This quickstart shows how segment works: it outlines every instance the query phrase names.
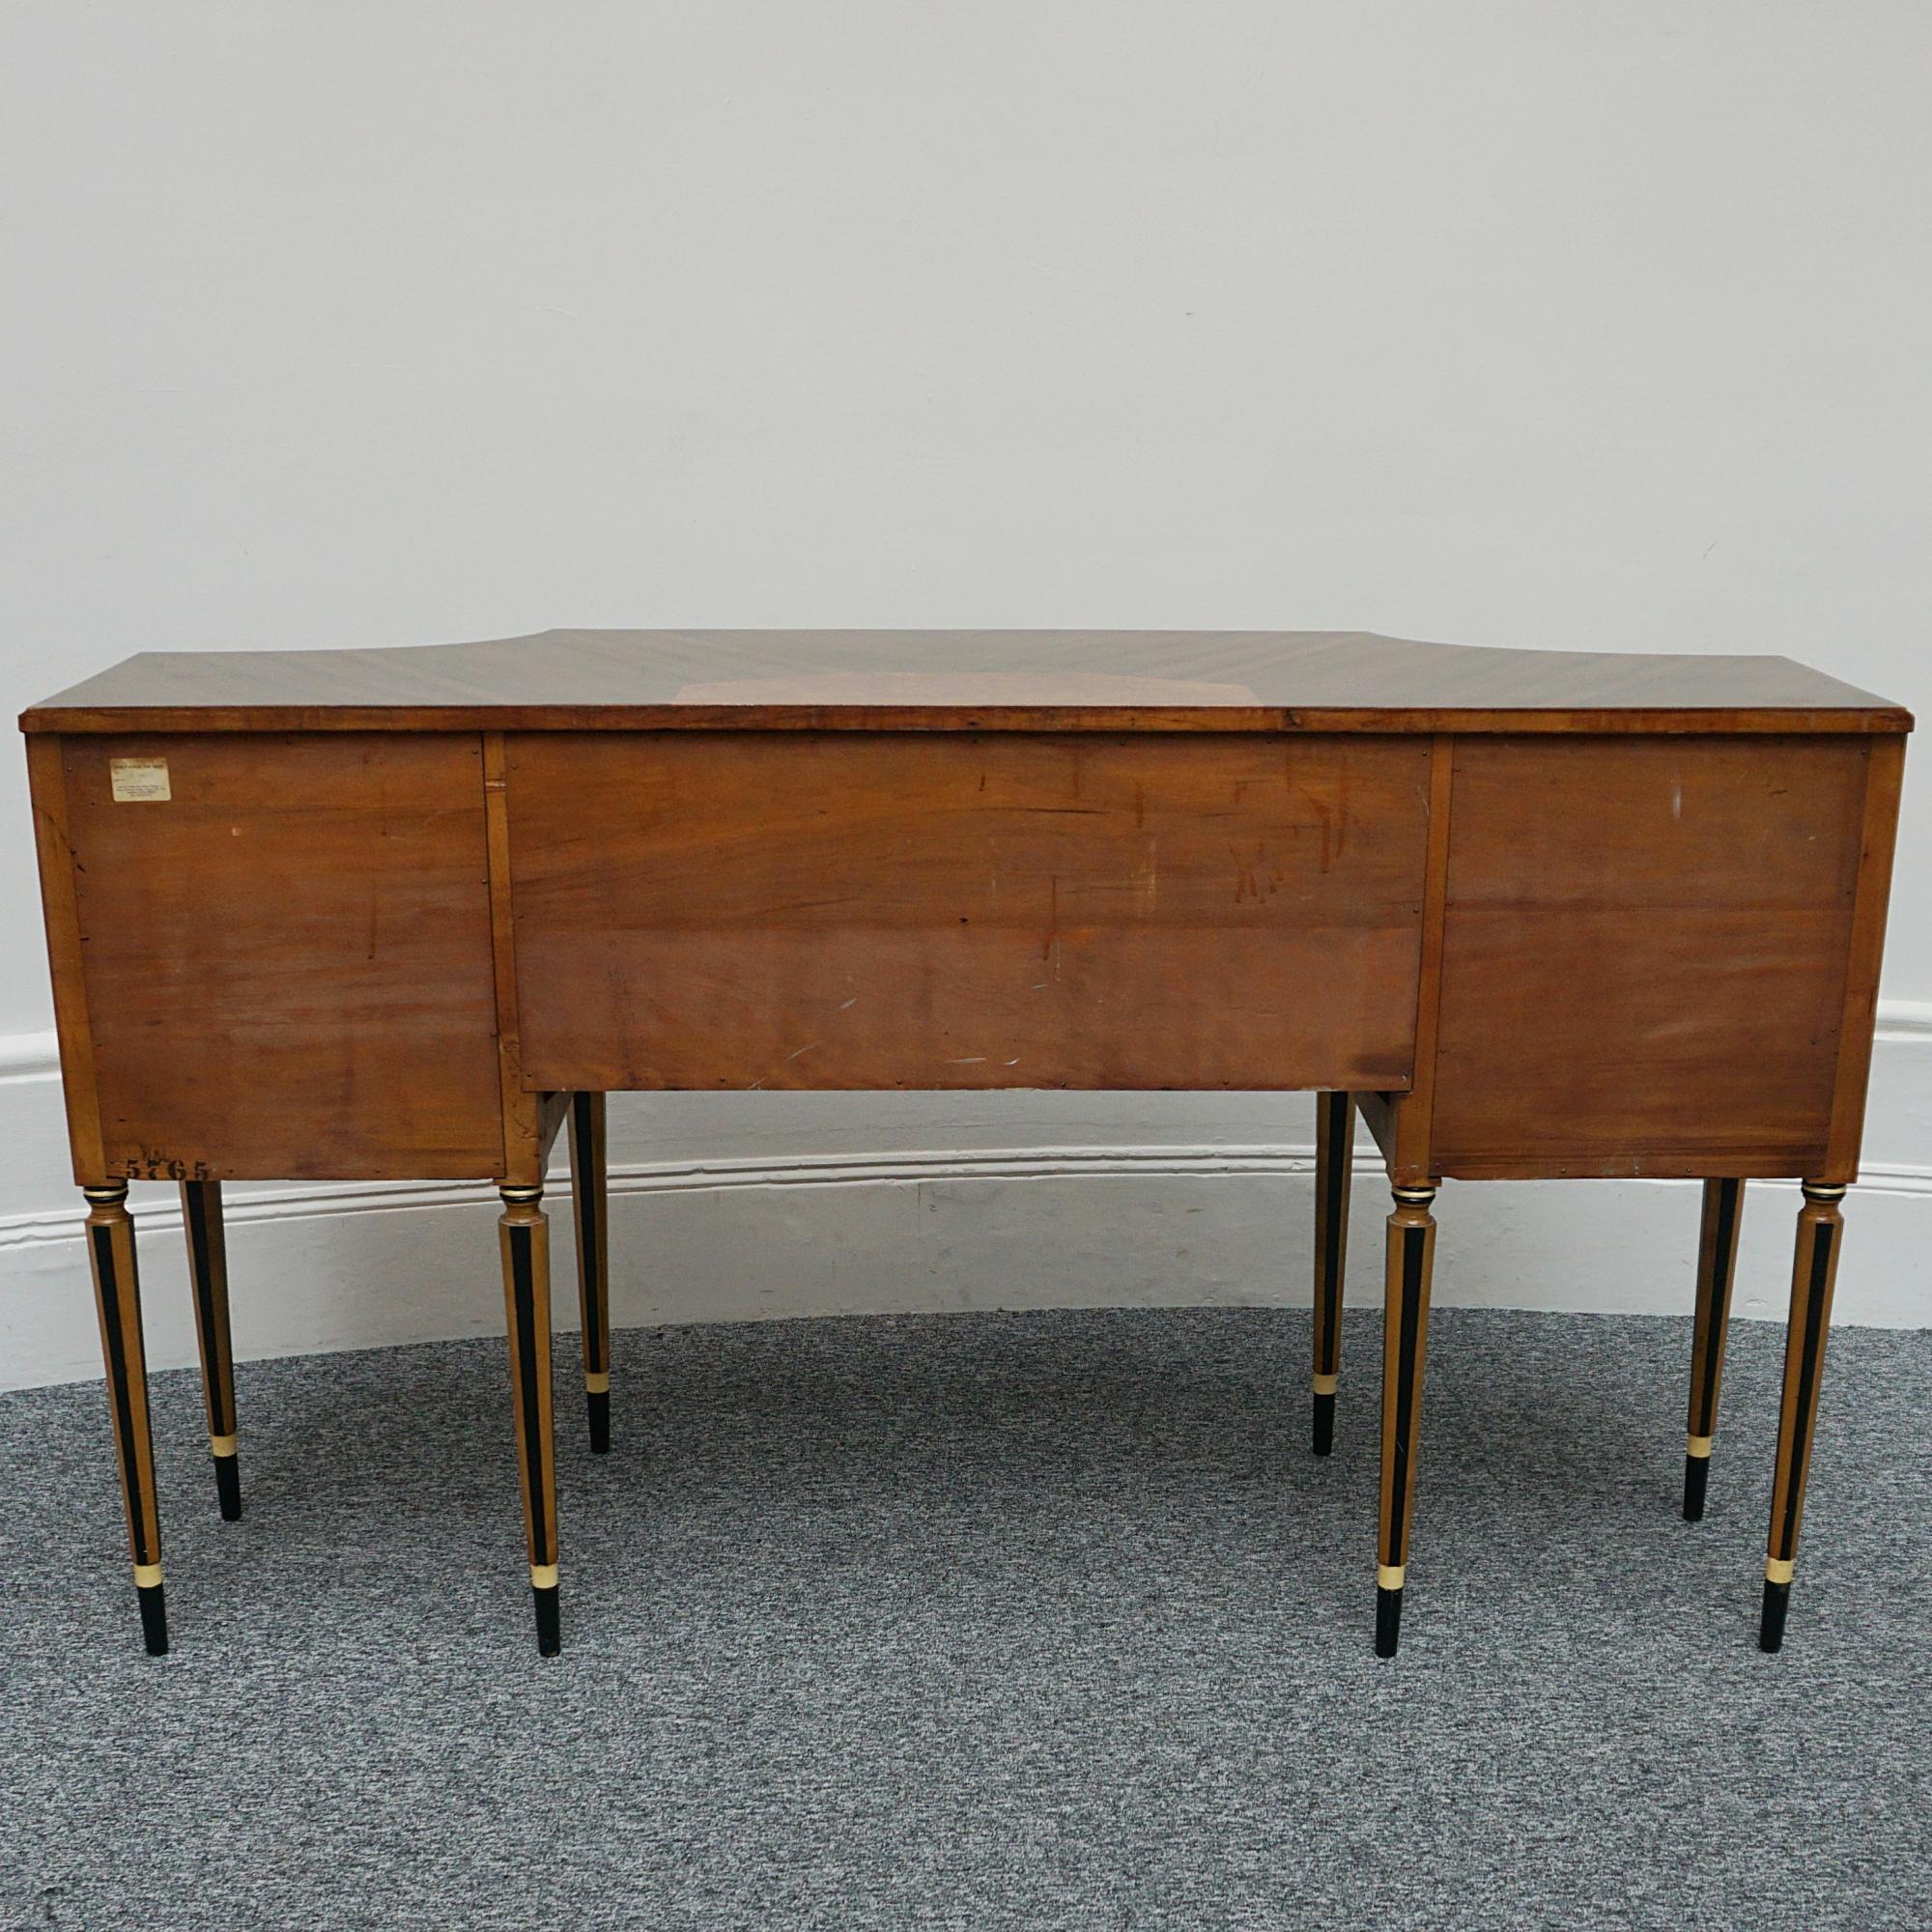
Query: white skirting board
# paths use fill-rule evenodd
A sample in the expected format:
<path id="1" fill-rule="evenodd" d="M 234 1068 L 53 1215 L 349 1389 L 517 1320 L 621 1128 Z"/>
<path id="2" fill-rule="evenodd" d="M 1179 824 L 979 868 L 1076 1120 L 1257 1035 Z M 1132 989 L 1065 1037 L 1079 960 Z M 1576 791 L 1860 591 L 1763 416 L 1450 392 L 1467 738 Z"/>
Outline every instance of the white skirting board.
<path id="1" fill-rule="evenodd" d="M 611 1100 L 612 1316 L 618 1326 L 844 1313 L 1205 1304 L 1307 1306 L 1311 1289 L 1313 1101 L 1304 1095 L 621 1095 Z M 493 1190 L 475 1185 L 232 1185 L 226 1190 L 235 1346 L 242 1359 L 502 1332 Z M 1446 1183 L 1437 1203 L 1436 1299 L 1443 1304 L 1604 1312 L 1688 1313 L 1698 1232 L 1695 1182 Z M 0 1039 L 0 1388 L 98 1378 L 99 1344 L 49 1035 Z M 1932 1326 L 1932 1003 L 1888 1006 L 1881 1014 L 1863 1178 L 1849 1199 L 1835 1318 L 1841 1322 Z M 180 1367 L 195 1360 L 177 1195 L 171 1186 L 134 1187 L 150 1365 Z M 1783 1318 L 1797 1187 L 1764 1182 L 1749 1187 L 1734 1310 L 1741 1318 Z M 1350 1236 L 1350 1303 L 1378 1302 L 1386 1190 L 1366 1142 L 1357 1157 Z M 576 1292 L 561 1139 L 551 1207 L 555 1325 L 575 1326 Z"/>

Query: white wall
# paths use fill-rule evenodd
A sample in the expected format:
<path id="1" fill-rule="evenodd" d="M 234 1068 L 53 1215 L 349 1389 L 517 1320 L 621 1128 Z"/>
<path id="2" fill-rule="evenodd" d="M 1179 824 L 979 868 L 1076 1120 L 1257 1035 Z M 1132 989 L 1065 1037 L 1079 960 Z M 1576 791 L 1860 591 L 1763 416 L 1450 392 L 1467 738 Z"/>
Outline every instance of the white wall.
<path id="1" fill-rule="evenodd" d="M 1926 642 L 1932 175 L 1932 11 L 1913 4 L 1743 5 L 995 4 L 256 5 L 14 0 L 0 24 L 0 681 L 14 709 L 134 649 L 412 642 L 582 623 L 1345 626 L 1502 645 L 1782 651 L 1932 712 Z M 1080 1293 L 1079 1267 L 1175 1295 L 1249 1291 L 1280 1179 L 1166 1175 L 1135 1150 L 1233 1145 L 1292 1169 L 1305 1105 L 1119 1098 L 790 1102 L 751 1096 L 633 1105 L 633 1163 L 730 1157 L 767 1175 L 757 1187 L 637 1197 L 626 1215 L 691 1215 L 684 1312 L 743 1305 L 704 1257 L 753 1251 L 772 1200 L 854 1254 L 810 1293 L 860 1306 L 905 1291 L 866 1229 L 902 1190 L 939 1187 L 957 1293 Z M 77 1246 L 50 1236 L 70 1208 L 38 1055 L 48 1015 L 19 758 L 0 759 L 2 1061 L 31 1075 L 0 1088 L 0 1333 L 34 1373 L 80 1373 L 39 1320 L 85 1295 Z M 1910 779 L 1871 1151 L 1922 1212 L 1932 1168 L 1922 1021 L 1932 996 L 1932 787 Z M 272 1248 L 286 1323 L 263 1347 L 389 1334 L 347 1258 L 443 1210 L 303 1219 Z M 1570 1251 L 1571 1193 L 1490 1209 L 1523 1229 L 1520 1264 L 1491 1254 L 1461 1293 L 1656 1304 L 1681 1281 Z M 800 1149 L 927 1154 L 940 1178 L 991 1146 L 1119 1162 L 1108 1181 L 1009 1178 L 801 1189 L 782 1178 Z M 1014 1272 L 986 1215 L 1037 1226 L 1094 1191 L 1081 1264 L 1042 1238 Z M 1205 1273 L 1157 1267 L 1169 1197 L 1227 1235 Z M 1911 1242 L 1873 1274 L 1872 1319 L 1926 1319 Z"/>

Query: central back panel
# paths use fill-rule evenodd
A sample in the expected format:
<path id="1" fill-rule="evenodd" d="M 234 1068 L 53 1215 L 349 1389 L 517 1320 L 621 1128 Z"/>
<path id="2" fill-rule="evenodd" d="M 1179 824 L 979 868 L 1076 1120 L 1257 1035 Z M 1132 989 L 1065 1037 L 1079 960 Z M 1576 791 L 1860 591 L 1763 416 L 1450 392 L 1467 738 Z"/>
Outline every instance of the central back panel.
<path id="1" fill-rule="evenodd" d="M 1423 737 L 675 732 L 512 735 L 507 742 L 507 795 L 524 1077 L 544 1089 L 1406 1089 L 1412 1080 L 1431 752 Z"/>

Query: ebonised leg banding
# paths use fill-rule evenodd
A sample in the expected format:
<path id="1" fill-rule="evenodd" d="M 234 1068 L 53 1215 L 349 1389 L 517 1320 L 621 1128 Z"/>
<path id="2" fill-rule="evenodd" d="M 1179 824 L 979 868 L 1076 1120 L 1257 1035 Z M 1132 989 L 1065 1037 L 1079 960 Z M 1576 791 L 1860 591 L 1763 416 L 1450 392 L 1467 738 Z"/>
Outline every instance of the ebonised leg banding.
<path id="1" fill-rule="evenodd" d="M 1768 1653 L 1779 1650 L 1783 1642 L 1817 1409 L 1842 1228 L 1839 1205 L 1846 1191 L 1843 1185 L 1804 1182 L 1798 1223 L 1782 1396 L 1760 1625 L 1760 1648 Z"/>
<path id="2" fill-rule="evenodd" d="M 160 1567 L 157 1563 L 152 1569 L 156 1580 L 150 1584 L 137 1583 L 137 1597 L 145 1649 L 149 1655 L 159 1656 L 168 1654 L 169 1643 L 163 1583 L 159 1580 Z M 137 1565 L 137 1579 L 143 1572 Z"/>
<path id="3" fill-rule="evenodd" d="M 1317 1456 L 1327 1456 L 1332 1452 L 1333 1442 L 1337 1378 L 1317 1376 L 1313 1399 L 1312 1449 Z"/>
<path id="4" fill-rule="evenodd" d="M 1350 1094 L 1330 1092 L 1318 1094 L 1314 1315 L 1313 1412 L 1313 1452 L 1324 1456 L 1332 1451 L 1339 1362 L 1353 1129 L 1353 1105 Z"/>
<path id="5" fill-rule="evenodd" d="M 1402 1577 L 1405 1573 L 1400 1569 L 1379 1568 L 1377 1595 L 1376 1654 L 1381 1658 L 1392 1658 L 1398 1653 L 1403 1597 Z M 1392 1585 L 1379 1580 L 1386 1576 L 1399 1579 Z"/>
<path id="6" fill-rule="evenodd" d="M 1683 1499 L 1683 1514 L 1686 1520 L 1694 1522 L 1702 1520 L 1705 1512 L 1710 1454 L 1710 1437 L 1700 1438 L 1692 1435 L 1686 1456 Z"/>
<path id="7" fill-rule="evenodd" d="M 226 1521 L 242 1518 L 238 1434 L 222 1203 L 219 1181 L 184 1180 L 181 1189 L 192 1293 L 203 1378 L 206 1414 L 220 1514 Z"/>
<path id="8" fill-rule="evenodd" d="M 163 1655 L 169 1648 L 162 1576 L 160 1534 L 155 1477 L 133 1225 L 127 1209 L 128 1185 L 119 1182 L 83 1189 L 89 1208 L 85 1225 L 101 1334 L 109 1399 L 144 1639 L 149 1654 Z"/>
<path id="9" fill-rule="evenodd" d="M 1745 1184 L 1741 1179 L 1715 1179 L 1704 1181 L 1688 1420 L 1683 1513 L 1687 1520 L 1698 1521 L 1704 1515 L 1710 1461 L 1718 1416 L 1723 1359 L 1741 1226 Z"/>
<path id="10" fill-rule="evenodd" d="M 550 1566 L 547 1573 L 533 1566 L 532 1571 L 533 1605 L 539 1655 L 546 1657 L 558 1655 L 560 1648 L 559 1593 L 555 1580 L 545 1582 L 539 1579 L 545 1573 L 554 1579 L 556 1575 L 555 1566 Z"/>
<path id="11" fill-rule="evenodd" d="M 542 1187 L 507 1185 L 499 1189 L 504 1206 L 499 1225 L 506 1304 L 506 1325 L 515 1402 L 515 1424 L 539 1654 L 552 1657 L 559 1650 L 558 1585 L 554 1448 L 548 1222 L 541 1207 Z"/>
<path id="12" fill-rule="evenodd" d="M 574 1093 L 568 1123 L 589 1442 L 594 1453 L 608 1453 L 610 1441 L 610 1329 L 606 1096 L 602 1094 Z"/>
<path id="13" fill-rule="evenodd" d="M 1395 1206 L 1387 1223 L 1382 1449 L 1376 1643 L 1378 1657 L 1394 1657 L 1398 1648 L 1411 1519 L 1435 1225 L 1430 1211 L 1434 1187 L 1395 1187 Z"/>

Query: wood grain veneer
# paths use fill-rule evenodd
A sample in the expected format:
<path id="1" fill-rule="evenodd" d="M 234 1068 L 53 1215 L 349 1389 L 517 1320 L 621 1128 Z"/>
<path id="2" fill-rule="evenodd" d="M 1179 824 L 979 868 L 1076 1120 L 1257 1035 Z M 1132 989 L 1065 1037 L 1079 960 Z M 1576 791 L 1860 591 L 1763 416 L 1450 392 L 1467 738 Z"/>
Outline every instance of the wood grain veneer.
<path id="1" fill-rule="evenodd" d="M 1903 731 L 1912 721 L 1898 706 L 1783 658 L 1564 652 L 1444 645 L 1352 632 L 554 631 L 525 638 L 401 649 L 142 654 L 29 710 L 20 721 L 27 731 L 486 729 L 491 730 L 625 729 L 1438 732 Z"/>
<path id="2" fill-rule="evenodd" d="M 1712 738 L 1700 740 L 1468 741 L 1456 750 L 1432 1147 L 1435 1170 L 1449 1176 L 1814 1175 L 1826 1161 L 1863 828 L 1868 742 L 1856 739 Z"/>
<path id="3" fill-rule="evenodd" d="M 105 1175 L 138 1179 L 493 1177 L 503 1164 L 479 743 L 474 737 L 333 735 L 64 741 L 64 785 L 81 965 Z M 129 804 L 112 797 L 110 756 L 165 757 L 172 798 Z"/>
<path id="4" fill-rule="evenodd" d="M 1411 1078 L 1431 753 L 1427 741 L 1069 738 L 976 733 L 940 738 L 556 734 L 509 738 L 508 789 L 525 1079 L 590 1088 L 1405 1087 Z"/>

